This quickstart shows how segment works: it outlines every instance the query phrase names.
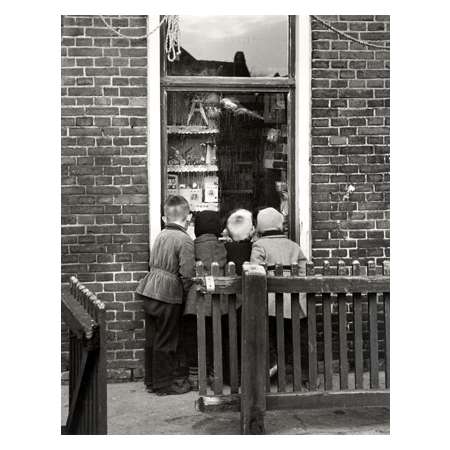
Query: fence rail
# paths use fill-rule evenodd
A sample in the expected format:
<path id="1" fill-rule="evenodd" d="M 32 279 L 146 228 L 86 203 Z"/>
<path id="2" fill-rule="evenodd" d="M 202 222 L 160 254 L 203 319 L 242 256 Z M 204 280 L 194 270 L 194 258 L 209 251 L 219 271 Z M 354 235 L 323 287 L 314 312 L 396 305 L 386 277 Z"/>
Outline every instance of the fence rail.
<path id="1" fill-rule="evenodd" d="M 271 268 L 245 264 L 242 278 L 235 275 L 234 265 L 228 265 L 225 276 L 218 277 L 218 265 L 213 263 L 210 276 L 205 276 L 202 265 L 198 263 L 196 282 L 200 284 L 203 295 L 199 302 L 197 314 L 200 394 L 199 403 L 200 410 L 214 410 L 231 409 L 241 411 L 241 430 L 243 434 L 264 434 L 264 413 L 266 409 L 362 406 L 389 406 L 389 348 L 390 344 L 389 313 L 390 306 L 389 263 L 377 269 L 372 261 L 365 268 L 355 261 L 351 267 L 345 267 L 342 261 L 334 269 L 326 262 L 320 270 L 307 263 L 306 274 L 301 275 L 297 263 L 291 266 L 289 272 L 279 264 Z M 205 305 L 211 305 L 212 323 L 212 342 L 206 339 L 208 323 Z M 275 316 L 269 318 L 268 307 L 269 297 L 275 301 Z M 286 318 L 285 303 L 290 304 L 290 316 Z M 236 308 L 237 298 L 242 302 L 242 311 Z M 302 305 L 306 306 L 306 319 L 301 315 Z M 208 386 L 208 380 L 212 381 L 212 393 Z M 271 361 L 271 356 L 275 351 L 275 361 Z M 224 373 L 228 378 L 224 384 Z M 212 377 L 208 378 L 211 367 Z"/>
<path id="2" fill-rule="evenodd" d="M 105 306 L 97 297 L 81 284 L 75 277 L 71 277 L 69 286 L 63 286 L 61 299 L 62 315 L 69 329 L 69 411 L 66 425 L 62 427 L 61 434 L 107 434 L 106 363 L 105 332 Z"/>

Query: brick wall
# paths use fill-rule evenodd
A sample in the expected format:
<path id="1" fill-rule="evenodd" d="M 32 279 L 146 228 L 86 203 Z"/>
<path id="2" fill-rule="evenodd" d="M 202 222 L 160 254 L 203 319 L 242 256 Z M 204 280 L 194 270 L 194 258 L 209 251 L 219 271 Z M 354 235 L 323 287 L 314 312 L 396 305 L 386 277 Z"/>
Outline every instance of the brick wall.
<path id="1" fill-rule="evenodd" d="M 129 40 L 118 37 L 108 30 L 96 16 L 63 16 L 62 22 L 62 157 L 61 161 L 62 193 L 62 282 L 74 274 L 106 303 L 107 309 L 108 366 L 110 375 L 117 379 L 142 376 L 143 320 L 142 307 L 133 294 L 138 281 L 148 266 L 148 203 L 146 157 L 146 81 L 147 71 L 146 40 Z M 127 35 L 140 36 L 146 33 L 146 16 L 114 16 L 111 23 Z M 63 350 L 67 351 L 67 343 L 63 339 Z M 67 331 L 63 325 L 62 336 L 66 336 Z M 63 352 L 63 366 L 67 354 Z"/>
<path id="2" fill-rule="evenodd" d="M 389 255 L 389 105 L 389 51 L 372 49 L 351 41 L 343 39 L 316 20 L 312 20 L 312 252 L 314 263 L 320 266 L 324 260 L 329 260 L 332 266 L 341 258 L 348 264 L 356 258 L 364 263 L 373 258 L 379 266 Z M 379 45 L 389 44 L 389 16 L 320 16 L 321 19 L 353 37 Z M 351 184 L 356 190 L 346 197 L 346 190 Z"/>
<path id="3" fill-rule="evenodd" d="M 129 40 L 116 37 L 95 16 L 64 16 L 62 23 L 62 281 L 74 274 L 106 303 L 108 319 L 108 366 L 110 376 L 118 380 L 142 377 L 143 341 L 142 305 L 134 296 L 135 285 L 148 268 L 148 189 L 146 162 L 146 84 L 147 64 L 145 40 Z M 374 258 L 378 266 L 389 254 L 389 51 L 370 49 L 342 38 L 312 19 L 312 221 L 313 259 L 317 266 L 327 259 L 334 266 L 341 257 L 348 264 L 357 257 L 363 263 Z M 320 16 L 337 28 L 358 38 L 380 44 L 389 39 L 389 16 Z M 144 16 L 113 16 L 113 22 L 124 34 L 140 36 L 146 33 L 146 21 Z M 63 323 L 63 369 L 67 358 L 67 331 Z M 346 190 L 352 184 L 356 191 L 346 196 Z"/>

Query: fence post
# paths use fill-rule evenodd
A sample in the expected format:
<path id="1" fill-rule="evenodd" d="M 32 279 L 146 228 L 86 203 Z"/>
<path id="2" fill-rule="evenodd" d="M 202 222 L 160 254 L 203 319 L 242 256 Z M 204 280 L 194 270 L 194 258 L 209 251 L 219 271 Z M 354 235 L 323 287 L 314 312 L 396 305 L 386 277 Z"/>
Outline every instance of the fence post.
<path id="1" fill-rule="evenodd" d="M 267 285 L 266 272 L 262 266 L 245 263 L 243 268 L 242 285 L 243 298 L 242 307 L 242 363 L 241 400 L 241 434 L 265 434 L 264 419 L 266 407 L 265 393 L 266 389 L 266 332 L 267 310 Z"/>

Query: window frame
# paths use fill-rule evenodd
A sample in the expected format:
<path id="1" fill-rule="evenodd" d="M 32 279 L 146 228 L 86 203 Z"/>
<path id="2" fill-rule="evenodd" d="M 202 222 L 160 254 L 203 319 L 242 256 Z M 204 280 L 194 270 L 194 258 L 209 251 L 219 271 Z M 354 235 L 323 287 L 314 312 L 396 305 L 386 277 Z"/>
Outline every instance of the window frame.
<path id="1" fill-rule="evenodd" d="M 288 161 L 288 169 L 287 173 L 289 200 L 289 237 L 293 239 L 298 240 L 295 216 L 295 126 L 295 35 L 296 23 L 295 16 L 288 16 L 288 77 L 229 77 L 207 76 L 175 76 L 167 75 L 167 58 L 165 58 L 164 49 L 166 26 L 160 28 L 160 78 L 161 89 L 160 93 L 161 103 L 161 205 L 164 201 L 164 195 L 167 190 L 167 157 L 168 153 L 167 130 L 167 92 L 199 92 L 207 91 L 216 92 L 285 93 L 287 97 Z"/>
<path id="2" fill-rule="evenodd" d="M 310 156 L 311 152 L 310 139 L 311 103 L 311 29 L 309 16 L 298 16 L 288 15 L 288 77 L 220 77 L 198 76 L 172 76 L 166 75 L 167 62 L 163 48 L 165 27 L 161 27 L 160 32 L 153 33 L 148 40 L 148 154 L 150 247 L 160 229 L 160 221 L 161 209 L 167 187 L 167 92 L 192 92 L 196 91 L 286 93 L 287 97 L 287 123 L 289 132 L 288 145 L 289 158 L 288 171 L 289 207 L 289 236 L 301 244 L 307 257 L 311 258 L 311 243 Z M 148 16 L 147 26 L 149 31 L 160 21 L 161 16 Z M 299 74 L 299 64 L 303 73 Z M 155 170 L 158 163 L 160 170 Z"/>

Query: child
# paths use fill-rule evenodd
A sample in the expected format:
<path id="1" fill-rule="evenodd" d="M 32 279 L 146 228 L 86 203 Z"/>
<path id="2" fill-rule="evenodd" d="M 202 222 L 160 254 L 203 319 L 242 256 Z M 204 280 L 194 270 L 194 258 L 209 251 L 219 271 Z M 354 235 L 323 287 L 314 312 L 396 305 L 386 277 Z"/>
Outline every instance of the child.
<path id="1" fill-rule="evenodd" d="M 299 264 L 300 268 L 300 274 L 306 274 L 306 259 L 299 245 L 286 237 L 283 233 L 283 215 L 273 208 L 266 208 L 258 211 L 256 231 L 261 237 L 253 243 L 252 252 L 249 262 L 258 264 L 264 263 L 268 266 L 273 266 L 278 263 L 284 266 L 290 266 L 295 262 Z M 270 337 L 269 341 L 271 348 L 271 353 L 275 352 L 274 345 L 274 335 L 275 297 L 273 293 L 269 293 L 268 298 L 269 330 Z M 301 298 L 300 304 L 301 308 L 301 316 L 302 343 L 306 344 L 306 310 L 305 299 Z M 291 312 L 290 295 L 285 295 L 283 301 L 283 312 L 284 318 L 291 319 Z M 302 358 L 305 362 L 302 366 L 306 369 L 307 346 L 302 349 Z M 287 338 L 286 345 L 288 354 L 292 344 L 291 340 Z M 285 326 L 285 329 L 288 333 L 292 326 Z"/>
<path id="2" fill-rule="evenodd" d="M 227 221 L 227 231 L 232 240 L 232 241 L 225 244 L 227 255 L 227 261 L 231 261 L 235 263 L 236 271 L 237 275 L 242 275 L 242 263 L 250 261 L 252 246 L 251 239 L 255 230 L 252 221 L 252 215 L 250 211 L 243 209 L 239 209 L 231 213 Z"/>
<path id="3" fill-rule="evenodd" d="M 227 259 L 227 256 L 224 244 L 218 240 L 221 234 L 221 227 L 219 215 L 216 211 L 205 210 L 198 213 L 195 219 L 194 230 L 196 237 L 194 241 L 195 256 L 195 260 L 203 262 L 205 273 L 209 276 L 212 262 L 217 262 L 219 265 L 219 275 L 224 275 L 224 270 Z M 197 291 L 196 286 L 192 286 L 188 294 L 184 314 L 192 314 L 196 315 L 197 295 Z M 205 311 L 211 315 L 209 310 L 211 305 L 205 305 Z"/>
<path id="4" fill-rule="evenodd" d="M 178 384 L 175 379 L 175 357 L 179 339 L 179 329 L 184 297 L 192 283 L 191 279 L 194 275 L 194 243 L 186 232 L 190 210 L 188 202 L 183 196 L 173 195 L 168 198 L 164 205 L 164 217 L 165 227 L 156 238 L 151 250 L 149 266 L 149 272 L 139 283 L 136 292 L 141 295 L 145 296 L 144 304 L 146 328 L 151 326 L 154 331 L 151 346 L 146 335 L 146 372 L 151 361 L 151 375 L 146 373 L 146 385 L 159 395 L 181 394 L 189 391 L 190 387 L 186 379 Z"/>
<path id="5" fill-rule="evenodd" d="M 306 267 L 306 259 L 299 245 L 288 238 L 283 233 L 283 215 L 273 208 L 266 208 L 259 211 L 257 218 L 257 225 L 256 230 L 260 238 L 253 243 L 250 261 L 253 263 L 266 263 L 269 267 L 279 263 L 285 266 L 289 266 L 294 262 L 298 263 L 303 271 Z"/>
<path id="6" fill-rule="evenodd" d="M 196 237 L 194 241 L 195 255 L 195 260 L 203 262 L 205 274 L 210 275 L 212 261 L 219 263 L 219 275 L 224 275 L 224 270 L 226 262 L 226 252 L 224 244 L 218 240 L 220 236 L 222 228 L 220 221 L 219 214 L 214 211 L 205 210 L 198 213 L 195 219 L 194 230 Z M 188 363 L 190 377 L 189 378 L 192 388 L 196 389 L 197 355 L 197 341 L 196 336 L 197 330 L 196 325 L 197 303 L 201 294 L 198 293 L 197 286 L 193 285 L 189 291 L 184 312 L 183 323 L 183 339 L 184 353 Z M 208 344 L 212 343 L 211 323 L 212 307 L 211 302 L 205 303 L 205 315 L 208 316 L 206 323 L 207 340 Z M 210 367 L 212 360 L 212 353 L 208 351 L 207 360 Z M 222 313 L 227 313 L 226 305 L 221 305 Z M 211 344 L 206 347 L 210 350 Z"/>

